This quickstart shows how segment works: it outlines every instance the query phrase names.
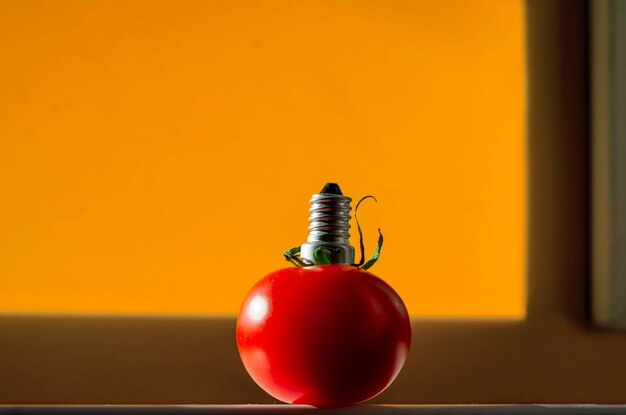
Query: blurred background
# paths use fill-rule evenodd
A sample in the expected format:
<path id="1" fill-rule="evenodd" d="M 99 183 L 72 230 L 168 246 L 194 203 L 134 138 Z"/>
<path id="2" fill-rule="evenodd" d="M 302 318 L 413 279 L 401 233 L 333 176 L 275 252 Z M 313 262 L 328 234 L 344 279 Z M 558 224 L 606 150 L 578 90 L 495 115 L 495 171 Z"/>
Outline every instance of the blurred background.
<path id="1" fill-rule="evenodd" d="M 249 287 L 268 272 L 287 265 L 281 252 L 306 241 L 309 197 L 329 181 L 339 182 L 345 194 L 356 200 L 367 194 L 375 195 L 380 203 L 366 202 L 360 211 L 368 256 L 375 246 L 378 226 L 386 237 L 381 259 L 371 271 L 386 280 L 402 295 L 413 317 L 524 317 L 525 220 L 524 63 L 523 5 L 521 0 L 391 1 L 168 1 L 25 1 L 0 2 L 0 189 L 0 310 L 6 312 L 134 313 L 235 315 Z M 353 228 L 352 244 L 359 247 Z"/>

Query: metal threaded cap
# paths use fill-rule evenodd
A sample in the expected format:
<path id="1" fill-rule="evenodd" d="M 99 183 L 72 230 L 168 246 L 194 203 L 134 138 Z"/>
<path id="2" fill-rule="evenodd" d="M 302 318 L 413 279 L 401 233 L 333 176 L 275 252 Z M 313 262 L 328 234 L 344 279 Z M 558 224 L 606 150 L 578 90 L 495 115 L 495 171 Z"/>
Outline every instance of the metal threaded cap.
<path id="1" fill-rule="evenodd" d="M 309 220 L 310 224 L 308 228 L 309 234 L 306 243 L 301 246 L 301 258 L 305 263 L 314 264 L 313 255 L 316 249 L 321 246 L 333 247 L 337 250 L 328 254 L 331 264 L 351 265 L 354 263 L 355 249 L 348 243 L 350 224 L 351 198 L 343 195 L 337 183 L 327 183 L 320 193 L 313 195 L 310 201 L 311 207 L 309 211 L 310 215 Z"/>

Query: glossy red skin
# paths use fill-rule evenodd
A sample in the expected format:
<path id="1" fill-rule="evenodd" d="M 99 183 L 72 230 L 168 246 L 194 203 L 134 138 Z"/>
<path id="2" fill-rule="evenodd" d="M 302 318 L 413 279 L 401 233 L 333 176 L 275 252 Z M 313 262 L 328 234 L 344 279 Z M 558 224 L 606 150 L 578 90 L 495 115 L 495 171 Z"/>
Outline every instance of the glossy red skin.
<path id="1" fill-rule="evenodd" d="M 275 398 L 288 403 L 313 405 L 319 407 L 347 406 L 368 400 L 383 391 L 395 378 L 406 360 L 411 340 L 410 320 L 405 306 L 395 291 L 380 278 L 351 266 L 327 265 L 302 268 L 281 269 L 268 275 L 256 284 L 247 295 L 237 320 L 237 345 L 245 368 L 258 385 Z"/>

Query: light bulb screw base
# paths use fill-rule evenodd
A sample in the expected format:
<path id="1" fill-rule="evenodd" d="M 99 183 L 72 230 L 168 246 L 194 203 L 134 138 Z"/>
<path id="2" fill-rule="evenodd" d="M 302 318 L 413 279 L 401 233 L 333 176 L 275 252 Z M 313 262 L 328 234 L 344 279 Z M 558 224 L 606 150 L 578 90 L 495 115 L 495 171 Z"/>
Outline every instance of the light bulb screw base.
<path id="1" fill-rule="evenodd" d="M 309 234 L 306 242 L 300 248 L 300 259 L 306 264 L 311 265 L 315 263 L 314 254 L 319 247 L 330 247 L 327 253 L 328 260 L 331 264 L 354 265 L 355 249 L 349 243 L 350 215 L 352 198 L 343 195 L 338 185 L 334 183 L 327 183 L 320 193 L 313 195 L 310 201 L 311 207 L 309 211 L 310 215 L 309 220 L 310 224 L 308 228 Z"/>

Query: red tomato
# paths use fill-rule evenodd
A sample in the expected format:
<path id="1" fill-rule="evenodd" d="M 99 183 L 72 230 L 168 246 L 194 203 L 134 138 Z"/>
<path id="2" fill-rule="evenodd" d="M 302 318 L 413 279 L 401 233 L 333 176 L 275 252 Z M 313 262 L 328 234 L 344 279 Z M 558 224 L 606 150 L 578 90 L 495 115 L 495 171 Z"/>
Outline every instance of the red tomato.
<path id="1" fill-rule="evenodd" d="M 245 368 L 258 385 L 275 398 L 288 403 L 313 405 L 319 407 L 345 406 L 365 401 L 380 393 L 392 382 L 405 362 L 410 347 L 411 333 L 409 316 L 401 299 L 391 287 L 376 276 L 355 267 L 338 265 L 284 268 L 271 273 L 255 285 L 247 295 L 237 320 L 237 345 Z"/>

